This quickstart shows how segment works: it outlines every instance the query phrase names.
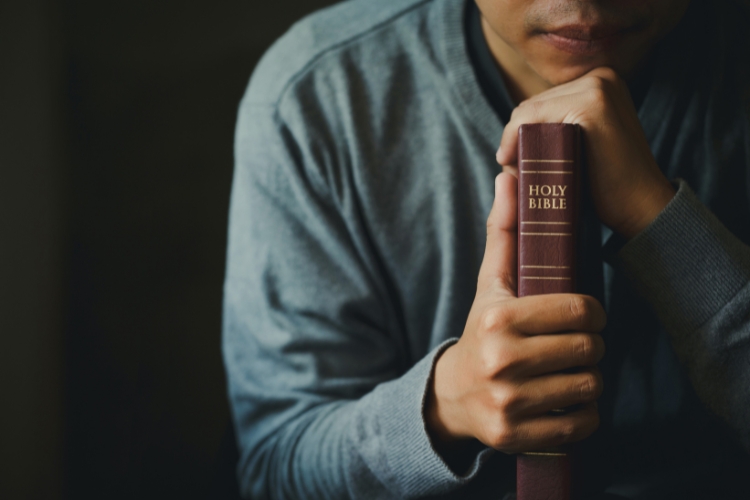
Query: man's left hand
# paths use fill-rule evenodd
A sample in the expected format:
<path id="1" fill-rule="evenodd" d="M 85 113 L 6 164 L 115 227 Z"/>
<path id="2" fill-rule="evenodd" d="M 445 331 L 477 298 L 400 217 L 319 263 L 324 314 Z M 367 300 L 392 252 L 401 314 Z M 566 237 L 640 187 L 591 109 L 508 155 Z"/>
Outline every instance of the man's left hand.
<path id="1" fill-rule="evenodd" d="M 518 126 L 527 123 L 575 123 L 582 126 L 592 198 L 600 220 L 614 230 L 629 239 L 646 227 L 664 208 L 674 196 L 674 188 L 661 172 L 651 152 L 625 82 L 611 68 L 599 67 L 575 80 L 552 88 L 523 101 L 513 112 L 510 121 L 505 128 L 496 160 L 503 166 L 517 166 Z"/>

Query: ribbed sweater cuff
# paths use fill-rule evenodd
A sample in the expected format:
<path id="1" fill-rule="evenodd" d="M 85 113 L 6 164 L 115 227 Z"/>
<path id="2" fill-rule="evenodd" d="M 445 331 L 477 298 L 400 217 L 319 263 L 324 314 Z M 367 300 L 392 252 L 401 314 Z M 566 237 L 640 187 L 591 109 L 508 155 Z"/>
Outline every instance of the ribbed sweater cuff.
<path id="1" fill-rule="evenodd" d="M 713 316 L 737 294 L 750 278 L 750 249 L 728 231 L 724 225 L 700 202 L 685 181 L 677 179 L 678 189 L 674 198 L 649 226 L 629 241 L 611 260 L 612 265 L 623 268 L 641 294 L 648 300 L 662 320 L 675 328 L 693 330 L 699 327 Z"/>
<path id="2" fill-rule="evenodd" d="M 488 447 L 478 453 L 467 473 L 462 476 L 456 475 L 435 450 L 428 435 L 424 415 L 424 410 L 430 382 L 436 361 L 442 352 L 455 343 L 458 339 L 451 339 L 438 346 L 397 380 L 387 384 L 383 384 L 376 390 L 380 414 L 379 421 L 381 434 L 385 441 L 383 448 L 388 469 L 391 473 L 391 484 L 400 498 L 411 498 L 424 496 L 445 494 L 470 481 L 476 476 L 484 462 L 495 452 Z"/>

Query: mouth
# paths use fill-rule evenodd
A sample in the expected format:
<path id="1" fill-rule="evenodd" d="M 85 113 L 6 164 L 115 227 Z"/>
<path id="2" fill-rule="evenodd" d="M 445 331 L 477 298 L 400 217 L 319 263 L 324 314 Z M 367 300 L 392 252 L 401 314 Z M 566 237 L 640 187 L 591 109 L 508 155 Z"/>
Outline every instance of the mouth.
<path id="1" fill-rule="evenodd" d="M 588 56 L 600 54 L 609 50 L 621 42 L 624 37 L 638 30 L 638 28 L 613 25 L 595 25 L 571 24 L 541 32 L 540 35 L 543 40 L 558 49 L 571 54 Z"/>

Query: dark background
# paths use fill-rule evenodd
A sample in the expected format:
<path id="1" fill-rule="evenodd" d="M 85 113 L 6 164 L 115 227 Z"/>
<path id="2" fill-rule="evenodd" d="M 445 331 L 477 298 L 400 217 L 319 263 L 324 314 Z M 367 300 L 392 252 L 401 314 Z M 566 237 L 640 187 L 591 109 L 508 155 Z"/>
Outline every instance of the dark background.
<path id="1" fill-rule="evenodd" d="M 332 1 L 261 2 L 256 0 L 181 1 L 112 0 L 0 0 L 0 499 L 206 498 L 214 474 L 217 449 L 229 421 L 220 351 L 221 303 L 228 201 L 232 171 L 232 139 L 237 106 L 255 63 L 267 47 L 299 17 Z"/>

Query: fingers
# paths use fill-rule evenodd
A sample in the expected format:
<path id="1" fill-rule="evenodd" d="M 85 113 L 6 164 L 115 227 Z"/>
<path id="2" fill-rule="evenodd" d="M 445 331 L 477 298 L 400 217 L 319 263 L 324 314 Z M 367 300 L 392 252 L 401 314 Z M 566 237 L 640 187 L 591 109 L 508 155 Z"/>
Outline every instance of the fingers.
<path id="1" fill-rule="evenodd" d="M 509 164 L 516 165 L 518 161 L 518 130 L 521 125 L 529 123 L 581 123 L 581 119 L 588 108 L 587 102 L 599 96 L 594 94 L 598 90 L 588 90 L 586 91 L 578 91 L 569 94 L 547 99 L 538 98 L 533 100 L 525 101 L 512 112 L 511 119 L 504 129 L 496 159 L 501 165 Z"/>
<path id="2" fill-rule="evenodd" d="M 476 315 L 473 321 L 477 337 L 482 343 L 476 348 L 479 356 L 479 368 L 488 379 L 515 379 L 563 370 L 573 367 L 594 365 L 602 359 L 605 350 L 603 341 L 598 332 L 605 328 L 606 314 L 597 300 L 589 296 L 573 294 L 548 294 L 511 300 L 492 298 L 493 302 Z"/>
<path id="3" fill-rule="evenodd" d="M 514 413 L 518 417 L 533 417 L 546 415 L 553 410 L 594 402 L 601 396 L 603 389 L 602 375 L 597 367 L 590 367 L 575 373 L 556 373 L 540 377 L 531 378 L 517 386 Z"/>
<path id="4" fill-rule="evenodd" d="M 593 366 L 600 362 L 605 353 L 605 345 L 601 335 L 594 333 L 579 333 L 540 335 L 520 340 L 521 359 L 517 365 L 516 376 L 521 377 L 529 377 L 558 372 L 576 367 Z"/>
<path id="5" fill-rule="evenodd" d="M 487 221 L 487 237 L 485 253 L 479 274 L 477 293 L 481 292 L 492 286 L 497 286 L 501 293 L 511 296 L 515 296 L 516 292 L 517 260 L 517 179 L 509 173 L 501 173 L 495 179 L 495 199 Z"/>
<path id="6" fill-rule="evenodd" d="M 544 294 L 546 295 L 527 296 L 504 306 L 511 309 L 507 314 L 512 325 L 517 331 L 528 335 L 545 334 L 567 331 L 600 332 L 606 324 L 606 313 L 599 302 L 591 296 L 575 294 Z"/>
<path id="7" fill-rule="evenodd" d="M 518 140 L 518 128 L 524 123 L 580 123 L 584 112 L 589 106 L 586 101 L 601 100 L 603 96 L 615 93 L 625 94 L 629 100 L 629 93 L 624 83 L 612 68 L 600 67 L 593 70 L 577 79 L 542 92 L 524 101 L 513 111 L 510 122 L 506 125 L 496 157 L 497 162 L 502 165 L 516 165 L 518 156 L 517 144 Z"/>
<path id="8" fill-rule="evenodd" d="M 517 426 L 515 430 L 516 438 L 515 443 L 517 451 L 534 451 L 558 446 L 579 441 L 589 436 L 598 428 L 600 422 L 596 402 L 586 403 L 580 410 L 560 415 L 542 415 L 533 419 L 526 420 Z"/>
<path id="9" fill-rule="evenodd" d="M 590 402 L 582 405 L 580 409 L 562 414 L 541 414 L 535 417 L 518 419 L 513 417 L 500 418 L 493 424 L 486 425 L 486 433 L 481 440 L 490 447 L 508 453 L 526 452 L 551 448 L 561 445 L 578 441 L 591 435 L 599 426 L 599 416 L 596 402 Z"/>

